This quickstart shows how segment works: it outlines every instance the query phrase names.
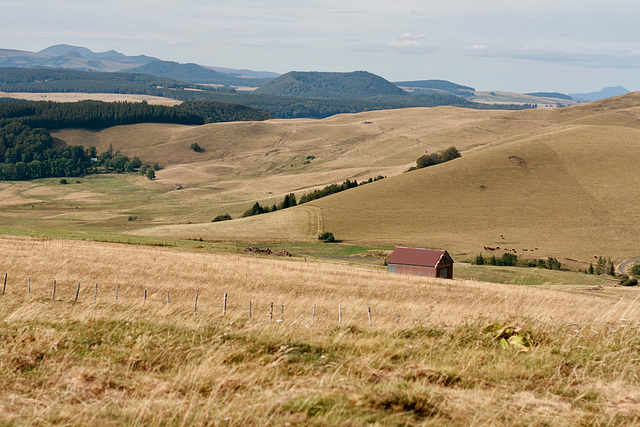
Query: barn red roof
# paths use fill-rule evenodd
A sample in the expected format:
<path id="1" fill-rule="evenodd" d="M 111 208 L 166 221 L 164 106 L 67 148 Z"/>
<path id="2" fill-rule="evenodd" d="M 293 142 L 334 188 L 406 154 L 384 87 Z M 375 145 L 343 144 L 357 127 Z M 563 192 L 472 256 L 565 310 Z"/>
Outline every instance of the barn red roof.
<path id="1" fill-rule="evenodd" d="M 398 264 L 419 266 L 434 267 L 437 265 L 441 258 L 446 252 L 445 250 L 435 250 L 418 248 L 396 247 L 390 256 L 387 261 L 390 264 Z"/>

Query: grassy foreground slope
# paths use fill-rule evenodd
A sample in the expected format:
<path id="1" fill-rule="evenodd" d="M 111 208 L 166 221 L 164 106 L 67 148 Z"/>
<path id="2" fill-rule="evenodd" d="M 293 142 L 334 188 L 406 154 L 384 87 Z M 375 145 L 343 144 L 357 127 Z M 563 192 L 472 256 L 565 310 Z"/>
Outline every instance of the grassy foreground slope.
<path id="1" fill-rule="evenodd" d="M 0 238 L 0 272 L 8 276 L 0 310 L 3 327 L 0 337 L 0 423 L 12 425 L 51 424 L 82 425 L 266 425 L 432 425 L 631 425 L 639 422 L 640 381 L 637 374 L 640 336 L 636 289 L 621 288 L 575 293 L 529 287 L 402 276 L 339 265 L 184 252 L 161 248 L 6 236 Z M 223 316 L 223 293 L 228 293 L 227 310 Z M 52 300 L 52 285 L 55 278 L 58 290 Z M 193 312 L 196 292 L 199 296 L 196 316 Z M 271 301 L 274 305 L 272 322 L 269 315 Z M 78 282 L 82 287 L 74 303 Z M 342 310 L 342 326 L 339 322 L 339 304 Z M 94 302 L 94 282 L 99 289 Z M 27 294 L 27 276 L 32 290 Z"/>
<path id="2" fill-rule="evenodd" d="M 315 201 L 286 212 L 280 212 L 249 220 L 241 220 L 217 224 L 167 227 L 145 230 L 139 233 L 211 239 L 272 239 L 276 234 L 282 239 L 297 239 L 304 234 L 313 239 L 308 230 L 331 231 L 346 242 L 393 246 L 397 244 L 445 248 L 457 256 L 471 258 L 488 247 L 515 250 L 518 255 L 533 258 L 557 257 L 569 262 L 587 263 L 599 254 L 621 260 L 640 254 L 640 213 L 635 206 L 640 194 L 640 180 L 636 165 L 640 157 L 640 94 L 636 93 L 610 100 L 554 111 L 525 111 L 484 118 L 495 123 L 500 122 L 505 132 L 493 135 L 489 144 L 484 129 L 478 128 L 476 138 L 460 139 L 467 151 L 461 159 L 394 177 Z M 292 211 L 308 219 L 311 210 L 319 211 L 317 228 L 307 224 L 304 230 L 296 227 Z M 471 129 L 463 125 L 458 128 L 460 134 L 467 134 Z M 285 224 L 279 231 L 271 225 L 277 222 Z M 483 149 L 472 150 L 475 141 Z"/>

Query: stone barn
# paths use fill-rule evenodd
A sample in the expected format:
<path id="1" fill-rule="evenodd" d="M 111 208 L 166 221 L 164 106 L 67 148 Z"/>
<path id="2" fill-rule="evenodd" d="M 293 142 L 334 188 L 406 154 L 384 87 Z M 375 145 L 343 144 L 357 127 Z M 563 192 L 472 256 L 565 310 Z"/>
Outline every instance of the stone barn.
<path id="1" fill-rule="evenodd" d="M 446 250 L 435 250 L 419 248 L 396 247 L 390 256 L 387 261 L 389 273 L 408 274 L 449 279 L 453 279 L 453 260 Z"/>

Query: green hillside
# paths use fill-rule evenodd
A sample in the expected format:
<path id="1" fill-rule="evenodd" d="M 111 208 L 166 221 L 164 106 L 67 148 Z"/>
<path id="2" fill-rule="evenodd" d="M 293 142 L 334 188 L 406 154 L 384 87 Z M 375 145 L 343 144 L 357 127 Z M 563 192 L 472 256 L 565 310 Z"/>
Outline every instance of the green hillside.
<path id="1" fill-rule="evenodd" d="M 383 78 L 365 71 L 359 71 L 346 73 L 330 72 L 298 72 L 294 71 L 285 74 L 273 80 L 256 90 L 257 93 L 284 96 L 314 98 L 327 98 L 356 99 L 380 96 L 407 96 L 405 92 Z"/>

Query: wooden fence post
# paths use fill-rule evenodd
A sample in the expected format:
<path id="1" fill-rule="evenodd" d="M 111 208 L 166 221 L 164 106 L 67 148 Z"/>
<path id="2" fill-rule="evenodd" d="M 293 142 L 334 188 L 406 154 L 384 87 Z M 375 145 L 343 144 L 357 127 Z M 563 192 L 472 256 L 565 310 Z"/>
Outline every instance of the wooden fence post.
<path id="1" fill-rule="evenodd" d="M 78 282 L 76 291 L 74 301 L 74 303 L 77 302 L 78 297 L 80 289 L 80 282 Z"/>
<path id="2" fill-rule="evenodd" d="M 56 289 L 56 280 L 54 279 L 53 283 L 53 287 L 52 296 L 51 300 L 54 301 L 55 297 Z"/>
<path id="3" fill-rule="evenodd" d="M 281 305 L 281 321 L 284 321 L 284 305 Z"/>
<path id="4" fill-rule="evenodd" d="M 226 314 L 227 306 L 227 293 L 224 293 L 223 300 L 223 316 L 227 315 Z"/>
<path id="5" fill-rule="evenodd" d="M 147 291 L 148 290 L 144 289 L 143 300 L 143 307 L 146 303 L 147 295 Z"/>
<path id="6" fill-rule="evenodd" d="M 4 296 L 6 287 L 7 279 L 7 273 L 5 273 L 4 278 L 2 294 L 3 294 Z"/>
<path id="7" fill-rule="evenodd" d="M 195 296 L 194 309 L 194 315 L 196 315 L 197 311 L 198 294 L 197 292 Z"/>
<path id="8" fill-rule="evenodd" d="M 115 297 L 115 303 L 119 302 L 118 301 L 119 285 L 116 286 Z"/>
<path id="9" fill-rule="evenodd" d="M 341 304 L 339 304 L 339 324 L 341 327 L 342 323 L 342 317 Z"/>
<path id="10" fill-rule="evenodd" d="M 368 316 L 369 326 L 372 326 L 371 311 L 370 307 L 368 307 Z"/>
<path id="11" fill-rule="evenodd" d="M 315 302 L 313 306 L 312 319 L 312 325 L 316 324 L 315 323 L 316 310 L 316 306 Z"/>
<path id="12" fill-rule="evenodd" d="M 249 318 L 252 318 L 252 303 L 250 299 L 249 304 Z"/>
<path id="13" fill-rule="evenodd" d="M 97 298 L 98 286 L 97 282 L 95 282 L 94 289 L 94 302 L 96 302 Z"/>
<path id="14" fill-rule="evenodd" d="M 270 305 L 270 323 L 272 322 L 273 314 L 273 302 L 271 302 Z"/>
<path id="15" fill-rule="evenodd" d="M 28 275 L 27 279 L 28 291 L 29 296 L 30 294 L 30 278 Z"/>
<path id="16" fill-rule="evenodd" d="M 167 306 L 168 308 L 170 304 L 169 291 L 166 291 L 166 300 Z"/>
<path id="17" fill-rule="evenodd" d="M 399 325 L 400 317 L 400 315 L 398 314 L 396 314 L 396 324 Z"/>

